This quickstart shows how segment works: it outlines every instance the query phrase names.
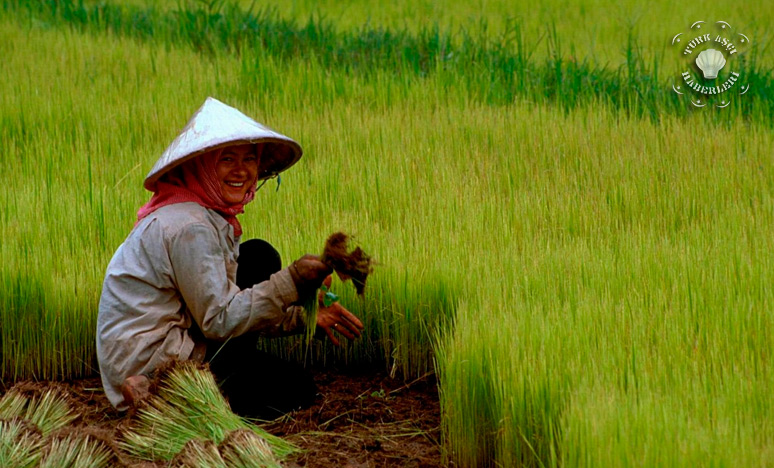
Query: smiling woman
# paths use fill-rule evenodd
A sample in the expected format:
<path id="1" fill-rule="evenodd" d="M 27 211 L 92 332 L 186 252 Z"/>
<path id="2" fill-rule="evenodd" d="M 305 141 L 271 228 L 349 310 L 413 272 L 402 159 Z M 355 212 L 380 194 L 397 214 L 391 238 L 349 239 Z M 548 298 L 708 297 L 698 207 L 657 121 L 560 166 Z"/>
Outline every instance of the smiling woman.
<path id="1" fill-rule="evenodd" d="M 249 191 L 257 181 L 260 154 L 264 145 L 245 144 L 225 148 L 217 157 L 217 162 L 215 166 L 216 175 L 221 184 L 221 193 L 225 201 L 234 205 L 243 203 Z"/>
<path id="2" fill-rule="evenodd" d="M 97 329 L 97 352 L 103 384 L 110 402 L 121 411 L 148 396 L 151 374 L 173 360 L 207 361 L 236 413 L 251 417 L 269 417 L 312 402 L 317 389 L 309 376 L 298 368 L 256 350 L 258 336 L 282 336 L 298 333 L 309 327 L 320 326 L 337 345 L 331 329 L 352 340 L 360 335 L 361 322 L 339 304 L 321 305 L 315 323 L 304 323 L 303 303 L 312 297 L 332 270 L 316 257 L 308 254 L 283 270 L 278 252 L 265 241 L 252 240 L 240 245 L 242 227 L 236 217 L 254 199 L 257 183 L 288 168 L 301 157 L 301 147 L 291 139 L 264 127 L 233 108 L 210 97 L 156 163 L 143 184 L 155 195 L 139 210 L 137 223 L 108 266 L 100 302 Z"/>

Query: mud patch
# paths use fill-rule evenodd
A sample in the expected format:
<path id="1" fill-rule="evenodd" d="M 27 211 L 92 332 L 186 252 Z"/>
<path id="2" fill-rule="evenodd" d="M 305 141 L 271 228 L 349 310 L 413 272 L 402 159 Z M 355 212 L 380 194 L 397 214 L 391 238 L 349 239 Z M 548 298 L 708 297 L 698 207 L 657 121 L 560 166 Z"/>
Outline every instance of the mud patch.
<path id="1" fill-rule="evenodd" d="M 315 374 L 315 380 L 321 392 L 315 405 L 307 409 L 293 412 L 263 427 L 273 433 L 285 437 L 307 451 L 288 459 L 286 467 L 373 467 L 390 466 L 413 467 L 432 467 L 449 466 L 442 464 L 440 444 L 440 413 L 436 382 L 432 374 L 408 383 L 390 378 L 383 372 L 365 371 L 345 373 L 322 371 Z"/>

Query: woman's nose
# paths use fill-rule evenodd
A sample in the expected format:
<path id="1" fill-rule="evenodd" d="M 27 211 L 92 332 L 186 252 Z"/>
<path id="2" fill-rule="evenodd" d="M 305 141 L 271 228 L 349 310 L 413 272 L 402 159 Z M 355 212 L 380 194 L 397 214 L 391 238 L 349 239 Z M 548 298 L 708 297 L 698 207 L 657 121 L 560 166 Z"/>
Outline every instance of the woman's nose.
<path id="1" fill-rule="evenodd" d="M 243 174 L 247 174 L 248 170 L 247 165 L 243 162 L 241 161 L 237 163 L 238 164 L 234 167 L 233 171 L 241 175 Z"/>

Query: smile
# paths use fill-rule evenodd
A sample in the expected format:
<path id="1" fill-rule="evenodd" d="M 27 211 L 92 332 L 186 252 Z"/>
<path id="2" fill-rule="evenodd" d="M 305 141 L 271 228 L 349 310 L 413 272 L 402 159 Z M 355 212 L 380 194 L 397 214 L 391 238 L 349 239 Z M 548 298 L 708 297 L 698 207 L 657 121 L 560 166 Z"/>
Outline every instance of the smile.
<path id="1" fill-rule="evenodd" d="M 239 188 L 243 187 L 245 183 L 243 182 L 238 182 L 240 183 L 234 182 L 224 182 L 228 185 L 232 187 L 236 187 Z"/>

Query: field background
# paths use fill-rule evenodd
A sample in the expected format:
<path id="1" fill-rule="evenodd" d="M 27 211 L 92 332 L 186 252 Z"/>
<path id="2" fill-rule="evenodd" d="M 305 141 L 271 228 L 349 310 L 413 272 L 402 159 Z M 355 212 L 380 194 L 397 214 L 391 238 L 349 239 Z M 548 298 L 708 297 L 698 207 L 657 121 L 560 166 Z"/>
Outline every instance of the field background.
<path id="1" fill-rule="evenodd" d="M 356 345 L 333 351 L 318 343 L 310 361 L 381 365 L 407 380 L 436 371 L 440 379 L 446 456 L 463 466 L 766 466 L 774 463 L 774 376 L 771 369 L 774 245 L 771 90 L 763 87 L 742 113 L 679 112 L 653 101 L 649 118 L 602 98 L 573 103 L 521 94 L 497 103 L 476 90 L 483 69 L 477 63 L 419 73 L 401 62 L 368 70 L 331 67 L 314 55 L 277 56 L 270 48 L 210 49 L 170 36 L 131 37 L 117 30 L 94 29 L 3 1 L 0 16 L 0 169 L 4 181 L 0 190 L 0 374 L 4 386 L 19 378 L 75 378 L 95 373 L 94 332 L 102 276 L 109 259 L 134 224 L 136 211 L 151 195 L 141 189 L 145 173 L 207 96 L 214 96 L 301 142 L 306 156 L 283 176 L 279 190 L 269 182 L 241 218 L 247 237 L 262 237 L 277 246 L 285 262 L 321 249 L 326 235 L 339 229 L 351 233 L 380 263 L 362 301 L 346 286 L 333 283 L 344 304 L 365 320 L 368 332 Z M 705 5 L 659 1 L 646 8 L 633 3 L 552 1 L 533 7 L 497 2 L 393 2 L 389 8 L 372 7 L 366 2 L 290 2 L 274 6 L 276 15 L 303 23 L 318 14 L 336 30 L 402 29 L 418 35 L 427 21 L 449 32 L 489 25 L 477 45 L 498 38 L 512 17 L 535 42 L 552 22 L 564 45 L 561 62 L 589 59 L 612 70 L 632 62 L 626 58 L 629 26 L 635 25 L 646 62 L 671 70 L 664 44 L 694 21 L 723 19 L 756 40 L 764 72 L 771 69 L 770 29 L 773 12 L 767 2 Z M 297 341 L 265 343 L 279 353 L 305 358 Z M 135 0 L 138 11 L 158 8 Z M 668 88 L 665 73 L 653 89 Z"/>

